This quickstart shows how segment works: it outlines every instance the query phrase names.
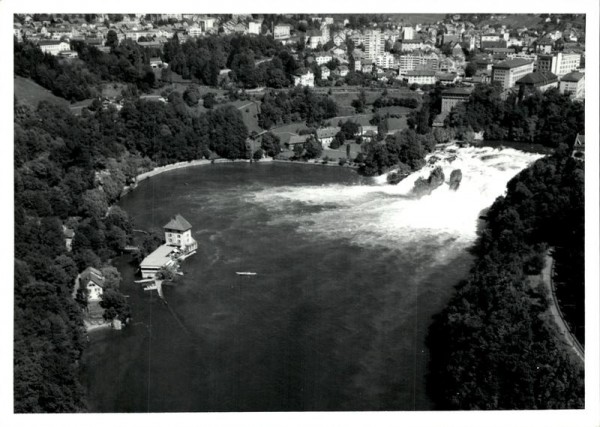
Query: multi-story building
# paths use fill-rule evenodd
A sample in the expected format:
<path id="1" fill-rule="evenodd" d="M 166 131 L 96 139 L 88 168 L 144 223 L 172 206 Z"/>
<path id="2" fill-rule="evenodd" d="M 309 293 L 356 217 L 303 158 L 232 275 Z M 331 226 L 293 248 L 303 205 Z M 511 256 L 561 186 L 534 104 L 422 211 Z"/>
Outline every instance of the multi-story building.
<path id="1" fill-rule="evenodd" d="M 203 31 L 201 27 L 196 25 L 194 25 L 187 28 L 187 34 L 191 37 L 197 37 L 202 35 L 204 31 Z"/>
<path id="2" fill-rule="evenodd" d="M 262 25 L 262 21 L 257 20 L 253 20 L 248 23 L 248 33 L 250 34 L 254 34 L 259 35 L 261 32 Z"/>
<path id="3" fill-rule="evenodd" d="M 572 72 L 563 76 L 560 81 L 559 88 L 560 93 L 565 94 L 569 94 L 572 98 L 579 99 L 585 99 L 585 74 L 578 72 Z"/>
<path id="4" fill-rule="evenodd" d="M 392 54 L 388 52 L 384 52 L 383 54 L 376 57 L 376 62 L 377 66 L 382 68 L 385 69 L 390 69 L 396 67 L 397 67 L 397 63 L 396 58 Z"/>
<path id="5" fill-rule="evenodd" d="M 294 78 L 294 84 L 297 86 L 303 86 L 314 87 L 314 74 L 310 70 L 301 74 L 293 76 Z"/>
<path id="6" fill-rule="evenodd" d="M 428 84 L 433 85 L 436 81 L 436 75 L 435 71 L 427 70 L 416 70 L 412 71 L 407 71 L 404 75 L 404 80 L 406 80 L 408 84 L 416 84 L 423 85 Z"/>
<path id="7" fill-rule="evenodd" d="M 422 40 L 416 39 L 405 39 L 407 40 L 402 40 L 400 43 L 400 49 L 402 52 L 411 51 L 423 48 L 423 44 Z"/>
<path id="8" fill-rule="evenodd" d="M 320 53 L 316 54 L 315 59 L 318 65 L 323 65 L 329 62 L 333 59 L 333 57 L 330 53 L 322 52 L 324 53 Z"/>
<path id="9" fill-rule="evenodd" d="M 57 55 L 61 52 L 70 50 L 70 44 L 66 42 L 62 41 L 50 40 L 40 40 L 38 44 L 42 52 L 51 54 L 52 55 Z"/>
<path id="10" fill-rule="evenodd" d="M 471 92 L 471 88 L 452 88 L 442 92 L 442 107 L 441 112 L 444 113 L 451 111 L 453 107 L 460 103 L 465 102 L 469 99 Z"/>
<path id="11" fill-rule="evenodd" d="M 560 77 L 579 68 L 581 61 L 581 55 L 577 53 L 566 53 L 560 52 L 554 55 L 539 55 L 537 62 L 537 71 L 546 72 L 550 72 Z"/>
<path id="12" fill-rule="evenodd" d="M 324 65 L 320 67 L 321 73 L 321 79 L 325 80 L 329 77 L 331 73 L 330 69 L 326 66 L 325 67 Z"/>
<path id="13" fill-rule="evenodd" d="M 382 34 L 380 30 L 367 30 L 364 35 L 364 41 L 365 53 L 367 58 L 373 60 L 384 53 L 385 42 Z"/>
<path id="14" fill-rule="evenodd" d="M 208 31 L 213 28 L 216 21 L 216 18 L 212 17 L 205 17 L 199 19 L 198 22 L 200 26 L 204 32 Z"/>
<path id="15" fill-rule="evenodd" d="M 330 41 L 331 39 L 331 33 L 329 25 L 325 23 L 322 23 L 320 28 L 321 32 L 322 43 L 324 44 Z"/>
<path id="16" fill-rule="evenodd" d="M 411 27 L 403 27 L 402 30 L 402 39 L 407 40 L 412 40 L 414 37 L 414 29 Z"/>
<path id="17" fill-rule="evenodd" d="M 499 82 L 503 90 L 509 89 L 515 86 L 516 81 L 533 71 L 533 61 L 522 59 L 511 59 L 499 63 L 492 66 L 492 82 Z"/>
<path id="18" fill-rule="evenodd" d="M 277 40 L 281 40 L 289 38 L 290 36 L 291 25 L 287 24 L 279 24 L 274 26 L 273 34 L 276 41 Z"/>
<path id="19" fill-rule="evenodd" d="M 558 80 L 557 76 L 552 73 L 548 72 L 538 72 L 540 71 L 527 74 L 523 77 L 516 81 L 516 85 L 519 86 L 521 96 L 525 91 L 537 89 L 543 92 L 549 89 L 558 87 Z"/>
<path id="20" fill-rule="evenodd" d="M 416 53 L 399 55 L 398 59 L 398 66 L 400 74 L 410 71 L 420 69 L 429 69 L 434 71 L 439 69 L 439 58 L 437 54 L 433 53 L 425 54 L 421 52 Z"/>

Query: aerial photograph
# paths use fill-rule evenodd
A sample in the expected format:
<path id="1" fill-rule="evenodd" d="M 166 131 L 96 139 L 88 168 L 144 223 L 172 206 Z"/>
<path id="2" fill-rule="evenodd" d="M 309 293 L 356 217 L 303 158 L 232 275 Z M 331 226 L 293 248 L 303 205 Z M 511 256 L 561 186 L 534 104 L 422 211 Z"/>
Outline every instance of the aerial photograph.
<path id="1" fill-rule="evenodd" d="M 586 13 L 290 13 L 286 14 L 142 13 L 12 13 L 14 82 L 14 255 L 13 413 L 154 413 L 356 411 L 456 411 L 586 409 L 586 267 L 585 181 Z"/>

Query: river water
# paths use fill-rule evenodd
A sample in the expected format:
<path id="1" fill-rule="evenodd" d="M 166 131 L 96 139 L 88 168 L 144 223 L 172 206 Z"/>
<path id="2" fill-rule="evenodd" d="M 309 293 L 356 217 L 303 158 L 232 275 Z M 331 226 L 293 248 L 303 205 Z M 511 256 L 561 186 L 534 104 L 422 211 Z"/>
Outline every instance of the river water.
<path id="1" fill-rule="evenodd" d="M 456 283 L 467 274 L 472 259 L 466 250 L 475 240 L 478 214 L 504 192 L 507 181 L 539 156 L 510 149 L 452 147 L 436 154 L 448 180 L 451 170 L 461 168 L 464 178 L 458 191 L 450 191 L 446 182 L 430 195 L 415 200 L 409 193 L 418 176 L 428 176 L 431 166 L 408 177 L 397 186 L 385 185 L 385 178 L 365 178 L 348 169 L 287 164 L 219 164 L 179 170 L 151 178 L 120 201 L 140 229 L 160 229 L 173 214 L 180 213 L 193 225 L 193 234 L 199 245 L 199 252 L 183 263 L 184 276 L 165 289 L 165 303 L 133 282 L 136 267 L 125 257 L 115 261 L 123 276 L 122 290 L 131 299 L 133 323 L 123 331 L 93 331 L 82 361 L 82 383 L 86 386 L 90 411 L 113 412 L 368 410 L 429 410 L 432 406 L 424 390 L 428 356 L 424 341 L 432 316 L 444 307 Z M 254 271 L 257 276 L 237 276 L 235 271 Z"/>

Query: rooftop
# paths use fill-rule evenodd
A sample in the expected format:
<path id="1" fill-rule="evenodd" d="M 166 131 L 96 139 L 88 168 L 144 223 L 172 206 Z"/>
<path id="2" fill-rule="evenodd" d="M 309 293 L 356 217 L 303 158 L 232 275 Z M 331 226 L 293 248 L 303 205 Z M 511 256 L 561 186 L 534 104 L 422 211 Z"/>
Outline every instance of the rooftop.
<path id="1" fill-rule="evenodd" d="M 552 73 L 548 72 L 533 72 L 528 74 L 516 81 L 516 85 L 517 84 L 544 85 L 552 83 L 559 81 L 558 80 L 557 76 Z"/>
<path id="2" fill-rule="evenodd" d="M 141 269 L 148 268 L 157 267 L 159 268 L 166 265 L 170 263 L 171 259 L 170 255 L 177 250 L 177 248 L 163 244 L 145 258 L 140 265 Z"/>
<path id="3" fill-rule="evenodd" d="M 91 282 L 100 287 L 104 287 L 104 276 L 100 271 L 93 267 L 87 267 L 80 275 L 81 281 L 83 285 L 87 286 Z"/>
<path id="4" fill-rule="evenodd" d="M 451 88 L 446 90 L 442 92 L 442 97 L 444 97 L 444 95 L 452 95 L 456 96 L 457 95 L 470 96 L 471 92 L 472 92 L 472 88 L 468 88 L 460 87 L 458 88 Z"/>
<path id="5" fill-rule="evenodd" d="M 318 129 L 317 132 L 317 137 L 320 138 L 324 138 L 333 137 L 340 131 L 340 127 L 325 127 L 327 128 Z"/>
<path id="6" fill-rule="evenodd" d="M 292 135 L 289 140 L 288 144 L 292 145 L 306 142 L 306 140 L 311 136 L 309 135 Z"/>
<path id="7" fill-rule="evenodd" d="M 579 72 L 572 72 L 565 75 L 561 78 L 561 81 L 570 82 L 577 82 L 584 78 L 585 76 L 583 73 Z"/>
<path id="8" fill-rule="evenodd" d="M 432 77 L 436 75 L 435 71 L 431 70 L 410 70 L 412 71 L 408 71 L 404 74 L 407 76 L 430 76 Z"/>
<path id="9" fill-rule="evenodd" d="M 179 214 L 177 214 L 174 218 L 170 218 L 172 219 L 162 228 L 180 231 L 186 231 L 192 228 L 191 224 L 184 218 Z"/>
<path id="10" fill-rule="evenodd" d="M 519 67 L 534 63 L 533 62 L 533 61 L 525 59 L 520 58 L 516 58 L 516 59 L 507 60 L 494 65 L 493 68 L 498 69 L 510 69 Z"/>

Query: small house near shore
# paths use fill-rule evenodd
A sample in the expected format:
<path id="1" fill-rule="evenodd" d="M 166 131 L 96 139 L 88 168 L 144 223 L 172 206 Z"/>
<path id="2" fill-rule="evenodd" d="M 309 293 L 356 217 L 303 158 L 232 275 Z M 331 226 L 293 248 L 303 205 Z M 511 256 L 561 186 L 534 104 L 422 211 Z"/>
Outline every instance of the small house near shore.
<path id="1" fill-rule="evenodd" d="M 80 289 L 84 289 L 87 290 L 87 296 L 88 302 L 100 301 L 102 297 L 103 293 L 105 279 L 103 275 L 100 271 L 93 267 L 87 267 L 80 275 Z"/>

